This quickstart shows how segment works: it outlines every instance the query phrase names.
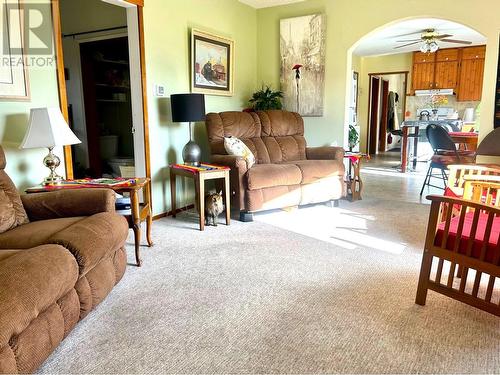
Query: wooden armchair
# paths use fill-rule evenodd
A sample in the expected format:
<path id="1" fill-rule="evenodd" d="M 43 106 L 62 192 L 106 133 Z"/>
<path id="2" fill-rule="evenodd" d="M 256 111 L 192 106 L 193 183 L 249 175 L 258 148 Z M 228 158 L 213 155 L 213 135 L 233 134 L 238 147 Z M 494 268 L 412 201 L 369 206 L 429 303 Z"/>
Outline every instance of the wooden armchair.
<path id="1" fill-rule="evenodd" d="M 432 202 L 416 298 L 416 304 L 425 305 L 428 289 L 432 290 L 496 315 L 500 317 L 500 176 L 490 177 L 491 181 L 477 181 L 465 178 L 463 199 L 441 196 L 428 196 Z"/>
<path id="2" fill-rule="evenodd" d="M 456 164 L 448 166 L 449 172 L 447 187 L 448 193 L 451 193 L 457 197 L 462 197 L 464 194 L 464 186 L 466 180 L 470 180 L 483 181 L 485 176 L 500 176 L 500 165 L 490 164 Z M 486 177 L 486 181 L 488 181 L 488 177 Z"/>

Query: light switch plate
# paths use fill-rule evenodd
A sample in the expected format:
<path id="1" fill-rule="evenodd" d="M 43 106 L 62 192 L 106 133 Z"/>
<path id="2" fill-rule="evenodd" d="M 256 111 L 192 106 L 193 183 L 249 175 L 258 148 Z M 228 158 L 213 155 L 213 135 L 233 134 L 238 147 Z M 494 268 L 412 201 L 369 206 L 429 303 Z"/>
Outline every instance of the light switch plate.
<path id="1" fill-rule="evenodd" d="M 154 95 L 157 97 L 165 97 L 166 95 L 165 86 L 163 85 L 155 84 L 154 87 Z"/>

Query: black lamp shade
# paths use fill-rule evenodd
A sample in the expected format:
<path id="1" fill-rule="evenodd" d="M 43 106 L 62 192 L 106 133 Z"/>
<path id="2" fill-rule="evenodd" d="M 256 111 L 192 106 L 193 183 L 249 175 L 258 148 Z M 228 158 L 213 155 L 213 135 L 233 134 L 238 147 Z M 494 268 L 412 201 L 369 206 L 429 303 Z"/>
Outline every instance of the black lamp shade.
<path id="1" fill-rule="evenodd" d="M 198 94 L 193 93 L 189 94 L 175 94 L 171 95 L 171 104 L 172 118 L 173 122 L 192 122 L 201 121 L 205 120 L 205 102 L 203 94 Z"/>

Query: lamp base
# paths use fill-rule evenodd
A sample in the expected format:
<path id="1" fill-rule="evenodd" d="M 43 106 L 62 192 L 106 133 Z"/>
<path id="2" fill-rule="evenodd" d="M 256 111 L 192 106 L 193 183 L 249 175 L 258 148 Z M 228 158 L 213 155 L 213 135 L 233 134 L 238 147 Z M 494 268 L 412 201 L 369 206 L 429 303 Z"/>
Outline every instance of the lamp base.
<path id="1" fill-rule="evenodd" d="M 49 176 L 43 179 L 43 185 L 59 185 L 62 183 L 63 179 L 61 176 L 57 175 L 53 176 Z"/>
<path id="2" fill-rule="evenodd" d="M 44 158 L 43 162 L 46 167 L 49 168 L 50 172 L 49 176 L 46 177 L 43 182 L 44 185 L 56 185 L 61 184 L 63 178 L 57 174 L 55 170 L 60 164 L 60 160 L 58 156 L 53 153 L 53 147 L 49 147 L 49 154 Z"/>
<path id="3" fill-rule="evenodd" d="M 193 141 L 189 141 L 184 147 L 182 153 L 183 159 L 185 164 L 187 165 L 198 166 L 200 165 L 201 155 L 201 150 L 199 146 L 194 142 Z"/>

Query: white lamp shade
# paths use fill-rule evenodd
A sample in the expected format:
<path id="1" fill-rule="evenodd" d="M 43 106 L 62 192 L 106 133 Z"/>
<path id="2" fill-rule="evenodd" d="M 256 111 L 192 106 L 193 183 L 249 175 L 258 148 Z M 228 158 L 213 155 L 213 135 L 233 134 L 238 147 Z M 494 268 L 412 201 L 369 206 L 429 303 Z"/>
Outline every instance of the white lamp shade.
<path id="1" fill-rule="evenodd" d="M 32 148 L 48 148 L 57 146 L 61 146 L 77 144 L 81 142 L 70 129 L 59 108 L 53 107 L 47 108 L 33 108 L 31 111 L 28 130 L 20 147 L 21 149 Z"/>

